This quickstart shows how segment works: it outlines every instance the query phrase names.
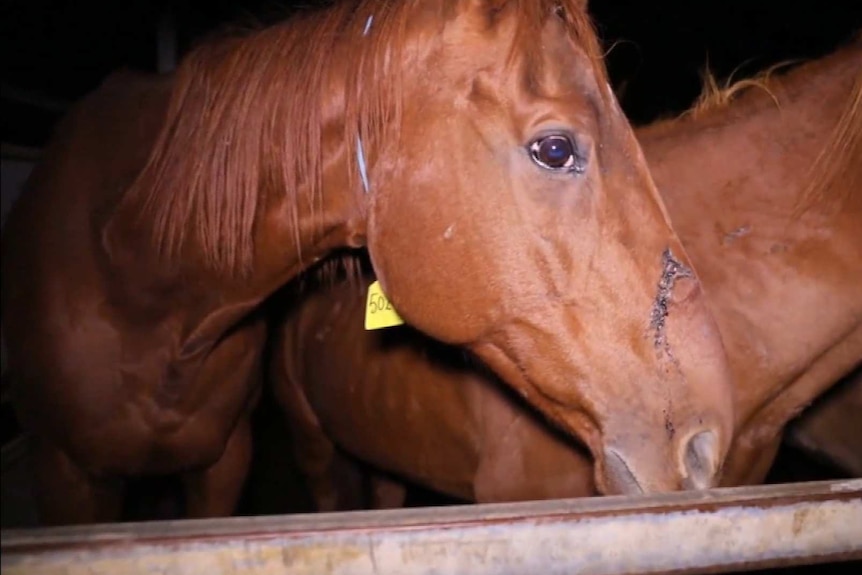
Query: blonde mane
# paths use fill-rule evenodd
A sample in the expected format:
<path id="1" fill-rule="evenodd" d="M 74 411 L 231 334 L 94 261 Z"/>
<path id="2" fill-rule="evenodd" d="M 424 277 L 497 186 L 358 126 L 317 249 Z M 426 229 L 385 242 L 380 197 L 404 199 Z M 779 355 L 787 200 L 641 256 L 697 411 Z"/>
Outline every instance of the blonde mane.
<path id="1" fill-rule="evenodd" d="M 758 73 L 754 77 L 733 81 L 735 71 L 730 74 L 723 84 L 719 84 L 719 82 L 707 65 L 701 72 L 701 91 L 698 97 L 690 108 L 682 113 L 680 117 L 689 117 L 696 118 L 717 109 L 728 107 L 737 97 L 753 88 L 762 90 L 770 97 L 777 107 L 780 107 L 778 99 L 771 90 L 769 85 L 774 73 L 778 70 L 794 64 L 799 60 L 788 60 L 776 64 Z"/>
<path id="2" fill-rule="evenodd" d="M 854 193 L 861 196 L 862 188 L 862 76 L 857 75 L 849 97 L 838 120 L 833 128 L 827 144 L 819 152 L 809 171 L 806 185 L 799 196 L 796 212 L 800 214 L 815 206 L 822 208 L 830 207 L 835 210 L 841 210 L 846 206 Z"/>
<path id="3" fill-rule="evenodd" d="M 343 137 L 348 147 L 352 193 L 361 194 L 355 158 L 356 141 L 360 136 L 366 153 L 385 137 L 398 137 L 400 127 L 401 51 L 407 40 L 407 28 L 425 20 L 410 17 L 420 9 L 427 20 L 429 3 L 418 0 L 349 0 L 323 10 L 306 13 L 269 28 L 203 45 L 188 55 L 178 68 L 164 124 L 146 165 L 126 195 L 157 253 L 170 262 L 177 262 L 191 243 L 200 250 L 208 267 L 220 273 L 242 275 L 250 272 L 254 257 L 254 229 L 261 206 L 275 196 L 293 195 L 291 206 L 297 251 L 300 245 L 298 218 L 300 205 L 315 213 L 323 203 L 322 174 L 323 119 L 340 111 L 344 119 Z M 486 0 L 490 26 L 495 15 L 509 9 L 517 10 L 516 44 L 525 50 L 540 50 L 542 24 L 555 10 L 587 53 L 599 60 L 598 42 L 580 0 Z M 440 0 L 437 12 L 441 18 L 451 13 L 458 0 Z M 331 94 L 335 73 L 343 76 L 344 96 Z M 373 16 L 373 25 L 365 35 L 368 18 Z"/>
<path id="4" fill-rule="evenodd" d="M 828 208 L 839 209 L 847 204 L 854 191 L 862 189 L 862 170 L 859 166 L 859 160 L 862 156 L 862 77 L 857 75 L 841 114 L 833 128 L 827 142 L 818 153 L 809 170 L 803 187 L 798 197 L 795 210 L 796 217 L 814 207 L 821 211 Z M 774 83 L 781 82 L 773 77 L 777 70 L 795 64 L 798 60 L 778 63 L 750 78 L 732 81 L 733 73 L 721 86 L 707 67 L 702 74 L 702 91 L 693 106 L 668 123 L 688 118 L 696 119 L 714 111 L 726 108 L 740 96 L 754 89 L 763 90 L 774 103 L 777 108 L 781 108 L 781 103 L 774 91 Z M 862 42 L 862 34 L 851 41 L 851 49 L 857 50 Z"/>

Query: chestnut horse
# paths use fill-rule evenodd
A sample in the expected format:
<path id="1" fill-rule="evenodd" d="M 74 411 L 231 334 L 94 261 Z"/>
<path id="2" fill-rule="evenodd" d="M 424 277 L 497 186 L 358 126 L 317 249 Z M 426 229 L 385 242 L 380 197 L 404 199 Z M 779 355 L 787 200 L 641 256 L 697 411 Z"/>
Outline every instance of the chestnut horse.
<path id="1" fill-rule="evenodd" d="M 730 443 L 733 423 L 730 373 L 717 328 L 688 257 L 675 234 L 634 136 L 611 91 L 583 1 L 575 0 L 353 0 L 239 37 L 219 39 L 191 51 L 172 78 L 114 77 L 79 104 L 60 126 L 7 223 L 3 240 L 2 314 L 18 413 L 33 437 L 37 496 L 45 523 L 106 521 L 118 516 L 125 477 L 182 473 L 190 516 L 230 514 L 242 485 L 250 447 L 248 416 L 261 382 L 260 358 L 266 331 L 259 313 L 262 301 L 308 266 L 339 248 L 367 246 L 375 272 L 403 318 L 432 338 L 471 349 L 504 381 L 569 433 L 579 436 L 595 454 L 601 489 L 612 493 L 712 486 Z"/>
<path id="2" fill-rule="evenodd" d="M 697 108 L 680 119 L 658 123 L 637 133 L 680 236 L 699 270 L 722 333 L 737 383 L 735 440 L 721 480 L 724 485 L 761 482 L 770 466 L 786 422 L 862 360 L 862 77 L 862 41 L 800 68 L 785 76 L 757 82 L 729 105 L 714 103 L 738 88 L 712 96 L 712 105 Z M 456 497 L 480 502 L 570 497 L 595 493 L 588 454 L 555 431 L 487 374 L 470 368 L 459 350 L 430 341 L 408 327 L 384 333 L 363 331 L 363 290 L 349 282 L 322 288 L 292 310 L 283 327 L 273 366 L 274 389 L 291 422 L 296 457 L 320 509 L 357 506 L 343 497 L 331 473 L 336 446 L 375 467 Z"/>

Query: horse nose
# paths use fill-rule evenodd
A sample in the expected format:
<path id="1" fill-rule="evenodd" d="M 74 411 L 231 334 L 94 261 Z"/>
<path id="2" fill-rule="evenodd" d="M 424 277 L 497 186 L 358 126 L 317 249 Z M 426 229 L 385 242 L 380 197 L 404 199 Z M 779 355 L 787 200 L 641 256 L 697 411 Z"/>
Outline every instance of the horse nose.
<path id="1" fill-rule="evenodd" d="M 697 430 L 681 440 L 656 450 L 643 445 L 638 448 L 623 449 L 619 446 L 608 447 L 604 450 L 603 473 L 596 479 L 606 493 L 635 494 L 684 490 L 697 490 L 708 489 L 716 484 L 721 462 L 720 442 L 716 433 L 708 429 Z"/>
<path id="2" fill-rule="evenodd" d="M 615 493 L 629 495 L 640 494 L 644 492 L 644 488 L 638 480 L 623 455 L 615 449 L 610 448 L 605 451 L 605 459 L 604 464 L 606 468 L 605 476 L 602 478 L 597 478 L 597 484 L 604 485 L 606 493 Z"/>

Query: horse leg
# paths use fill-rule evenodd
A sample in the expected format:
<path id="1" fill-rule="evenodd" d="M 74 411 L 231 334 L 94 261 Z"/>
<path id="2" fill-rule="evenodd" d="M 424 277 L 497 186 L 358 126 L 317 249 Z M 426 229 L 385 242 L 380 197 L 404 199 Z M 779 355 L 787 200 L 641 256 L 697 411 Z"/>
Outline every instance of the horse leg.
<path id="1" fill-rule="evenodd" d="M 295 425 L 292 430 L 296 463 L 305 480 L 317 512 L 347 511 L 367 508 L 367 501 L 364 495 L 362 471 L 357 464 L 340 453 L 334 444 L 318 426 L 304 426 L 301 430 Z"/>
<path id="2" fill-rule="evenodd" d="M 235 512 L 251 465 L 252 449 L 252 436 L 249 415 L 242 415 L 234 429 L 219 460 L 208 468 L 184 473 L 181 477 L 186 500 L 186 518 L 196 518 L 227 517 Z"/>
<path id="3" fill-rule="evenodd" d="M 369 477 L 370 497 L 370 509 L 388 509 L 403 508 L 405 504 L 407 495 L 407 487 L 405 483 L 390 475 L 379 472 L 372 472 Z"/>
<path id="4" fill-rule="evenodd" d="M 295 463 L 305 483 L 317 512 L 345 511 L 365 508 L 366 504 L 362 486 L 363 482 L 362 473 L 356 464 L 341 454 L 323 429 L 305 395 L 287 374 L 281 372 L 275 379 L 274 394 L 284 414 L 290 435 Z"/>
<path id="5" fill-rule="evenodd" d="M 125 489 L 125 481 L 118 477 L 101 478 L 93 477 L 70 459 L 66 454 L 51 443 L 34 438 L 31 455 L 35 479 L 36 501 L 40 523 L 46 526 L 53 525 L 62 525 L 117 522 L 121 519 Z"/>

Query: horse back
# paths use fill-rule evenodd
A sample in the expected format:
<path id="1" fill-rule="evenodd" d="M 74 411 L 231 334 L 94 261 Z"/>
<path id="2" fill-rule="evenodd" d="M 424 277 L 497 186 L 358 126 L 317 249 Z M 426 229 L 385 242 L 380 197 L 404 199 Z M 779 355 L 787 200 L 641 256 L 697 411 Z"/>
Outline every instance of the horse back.
<path id="1" fill-rule="evenodd" d="M 65 270 L 80 279 L 87 266 L 87 256 L 99 252 L 100 230 L 105 219 L 144 164 L 159 128 L 169 94 L 169 80 L 130 72 L 118 72 L 110 77 L 95 91 L 76 104 L 60 122 L 26 184 L 21 196 L 12 208 L 3 235 L 3 266 L 12 273 L 4 275 L 4 307 L 15 305 L 5 297 L 8 289 L 25 292 Z"/>

